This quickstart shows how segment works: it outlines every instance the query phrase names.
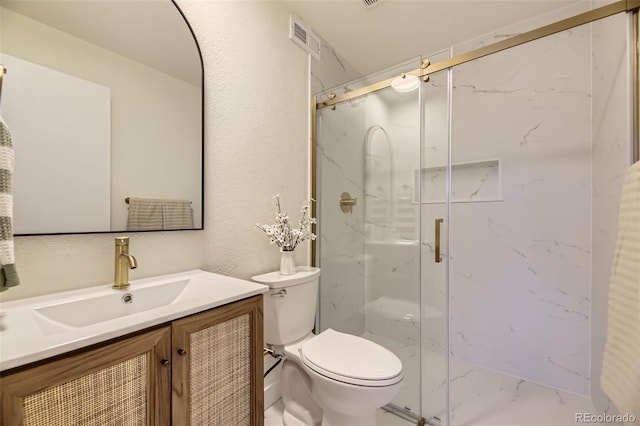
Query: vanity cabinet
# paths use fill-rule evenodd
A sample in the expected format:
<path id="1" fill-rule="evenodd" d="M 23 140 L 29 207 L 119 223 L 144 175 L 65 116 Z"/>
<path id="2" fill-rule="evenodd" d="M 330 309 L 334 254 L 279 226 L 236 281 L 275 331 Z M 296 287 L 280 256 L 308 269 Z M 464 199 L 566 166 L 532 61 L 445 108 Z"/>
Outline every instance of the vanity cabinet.
<path id="1" fill-rule="evenodd" d="M 172 322 L 173 369 L 172 386 L 172 425 L 262 425 L 264 421 L 263 356 L 262 295 Z"/>
<path id="2" fill-rule="evenodd" d="M 15 369 L 3 374 L 0 380 L 1 400 L 0 424 L 6 426 L 172 425 L 180 426 L 195 425 L 263 425 L 262 295 L 253 297 L 179 319 L 159 327 L 39 363 L 31 367 Z"/>
<path id="3" fill-rule="evenodd" d="M 169 412 L 165 402 L 170 396 L 171 369 L 162 366 L 162 361 L 171 358 L 171 336 L 169 327 L 163 327 L 96 348 L 65 356 L 2 377 L 0 384 L 2 392 L 2 426 L 104 425 L 118 424 L 145 425 L 157 425 L 168 424 Z"/>

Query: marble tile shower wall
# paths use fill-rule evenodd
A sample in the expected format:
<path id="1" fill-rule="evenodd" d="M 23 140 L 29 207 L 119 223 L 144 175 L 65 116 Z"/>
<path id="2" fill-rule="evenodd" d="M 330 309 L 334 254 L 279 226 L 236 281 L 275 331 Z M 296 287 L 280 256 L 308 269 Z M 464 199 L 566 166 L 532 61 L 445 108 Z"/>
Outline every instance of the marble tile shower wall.
<path id="1" fill-rule="evenodd" d="M 419 209 L 415 201 L 415 172 L 419 167 L 420 143 L 418 92 L 399 94 L 386 89 L 382 93 L 370 94 L 371 98 L 367 104 L 367 125 L 369 130 L 373 126 L 382 126 L 389 138 L 389 144 L 382 130 L 376 131 L 372 134 L 367 155 L 368 166 L 365 177 L 367 191 L 365 195 L 366 209 L 367 241 L 379 241 L 418 240 Z M 412 285 L 417 288 L 417 280 Z"/>
<path id="2" fill-rule="evenodd" d="M 586 25 L 457 67 L 453 74 L 453 94 L 452 163 L 499 159 L 501 171 L 501 201 L 456 203 L 452 205 L 450 294 L 451 350 L 453 356 L 525 379 L 584 395 L 589 395 L 591 215 L 591 32 Z"/>
<path id="3" fill-rule="evenodd" d="M 318 134 L 318 151 L 319 165 L 318 176 L 322 176 L 318 193 L 322 201 L 319 206 L 320 264 L 322 268 L 320 296 L 320 322 L 322 329 L 332 328 L 336 330 L 359 335 L 364 332 L 364 313 L 365 283 L 367 270 L 364 246 L 365 227 L 363 210 L 361 204 L 364 198 L 363 175 L 363 138 L 365 126 L 365 109 L 353 107 L 348 103 L 337 105 L 336 111 L 326 108 L 320 111 L 317 124 Z M 343 213 L 338 205 L 342 192 L 347 192 L 359 201 L 351 213 Z"/>
<path id="4" fill-rule="evenodd" d="M 318 178 L 317 193 L 322 201 L 317 212 L 319 220 L 319 264 L 322 268 L 320 295 L 320 324 L 323 329 L 329 328 L 359 335 L 364 331 L 364 285 L 368 272 L 364 254 L 364 217 L 361 209 L 356 207 L 351 215 L 342 213 L 337 202 L 341 193 L 347 191 L 361 202 L 364 198 L 362 179 L 362 151 L 361 137 L 365 124 L 364 108 L 356 108 L 356 103 L 337 105 L 336 112 L 327 108 L 319 111 L 317 126 L 318 131 L 317 138 Z M 331 47 L 326 41 L 322 40 L 321 61 L 311 58 L 311 93 L 317 93 L 334 88 L 359 76 L 350 63 Z"/>

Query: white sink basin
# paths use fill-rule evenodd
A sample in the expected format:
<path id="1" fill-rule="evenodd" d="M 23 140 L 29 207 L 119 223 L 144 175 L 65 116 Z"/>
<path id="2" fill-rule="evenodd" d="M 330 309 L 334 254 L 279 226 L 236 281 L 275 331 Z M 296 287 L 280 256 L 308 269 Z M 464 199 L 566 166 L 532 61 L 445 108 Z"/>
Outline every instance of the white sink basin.
<path id="1" fill-rule="evenodd" d="M 7 302 L 0 303 L 0 371 L 6 370 L 158 325 L 249 297 L 267 292 L 269 287 L 257 283 L 198 270 L 131 281 L 128 290 L 112 290 L 111 284 Z"/>
<path id="2" fill-rule="evenodd" d="M 111 294 L 89 297 L 42 307 L 35 309 L 36 312 L 48 319 L 63 325 L 73 327 L 82 327 L 150 310 L 173 303 L 192 280 L 184 279 L 139 289 L 131 288 L 124 291 L 120 290 Z M 52 329 L 45 324 L 40 324 L 48 335 Z"/>

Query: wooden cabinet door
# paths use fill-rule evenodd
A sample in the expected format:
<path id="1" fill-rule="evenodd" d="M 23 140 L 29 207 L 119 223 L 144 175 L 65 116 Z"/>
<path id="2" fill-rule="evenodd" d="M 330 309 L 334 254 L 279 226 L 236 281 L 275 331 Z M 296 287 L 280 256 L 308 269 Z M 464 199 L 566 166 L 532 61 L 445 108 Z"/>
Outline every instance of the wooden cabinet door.
<path id="1" fill-rule="evenodd" d="M 264 421 L 263 382 L 263 329 L 262 296 L 260 295 L 172 322 L 173 357 L 172 396 L 172 415 L 173 425 L 188 426 L 240 426 L 244 425 L 262 426 Z"/>
<path id="2" fill-rule="evenodd" d="M 2 411 L 0 424 L 7 426 L 74 426 L 117 425 L 164 426 L 170 424 L 170 393 L 171 367 L 170 363 L 171 347 L 170 327 L 166 326 L 108 344 L 43 363 L 33 367 L 2 375 L 0 382 Z"/>

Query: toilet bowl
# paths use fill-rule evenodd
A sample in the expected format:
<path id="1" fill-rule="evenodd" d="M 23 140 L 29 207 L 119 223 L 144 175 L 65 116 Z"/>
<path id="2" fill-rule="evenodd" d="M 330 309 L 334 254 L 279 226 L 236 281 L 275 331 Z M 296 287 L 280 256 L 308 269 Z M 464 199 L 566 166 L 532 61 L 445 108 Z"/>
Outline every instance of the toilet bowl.
<path id="1" fill-rule="evenodd" d="M 270 286 L 270 291 L 265 298 L 265 342 L 285 356 L 280 377 L 284 407 L 283 420 L 285 426 L 371 426 L 375 425 L 376 409 L 391 401 L 399 390 L 403 377 L 401 361 L 387 349 L 363 338 L 328 329 L 315 336 L 311 331 L 314 323 L 320 270 L 316 268 L 300 267 L 294 275 L 283 276 L 276 272 L 253 277 L 253 280 Z"/>

